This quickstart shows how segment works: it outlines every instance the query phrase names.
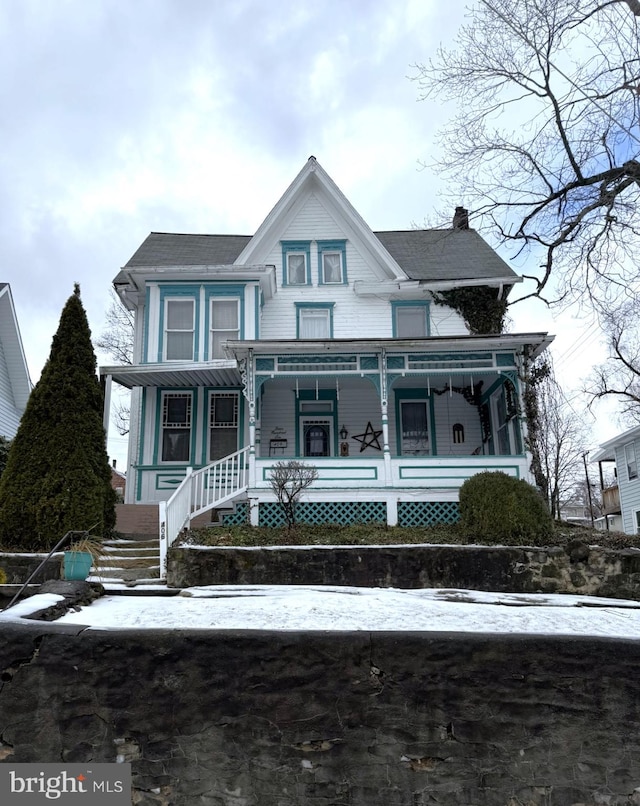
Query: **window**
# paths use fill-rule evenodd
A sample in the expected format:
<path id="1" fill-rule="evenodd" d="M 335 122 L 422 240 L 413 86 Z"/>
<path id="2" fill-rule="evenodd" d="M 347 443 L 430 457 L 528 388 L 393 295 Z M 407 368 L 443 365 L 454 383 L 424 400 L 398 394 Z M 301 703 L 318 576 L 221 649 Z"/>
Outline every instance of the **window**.
<path id="1" fill-rule="evenodd" d="M 346 261 L 346 241 L 342 240 L 335 241 L 318 241 L 318 261 L 319 285 L 336 284 L 347 284 Z"/>
<path id="2" fill-rule="evenodd" d="M 393 326 L 393 336 L 396 338 L 424 338 L 429 336 L 429 302 L 424 302 L 408 303 L 392 302 Z"/>
<path id="3" fill-rule="evenodd" d="M 293 285 L 298 286 L 311 284 L 310 265 L 310 241 L 281 241 L 283 253 L 283 285 Z"/>
<path id="4" fill-rule="evenodd" d="M 194 331 L 195 301 L 191 299 L 167 299 L 165 305 L 165 357 L 166 361 L 193 360 L 194 356 Z"/>
<path id="5" fill-rule="evenodd" d="M 238 394 L 234 392 L 229 393 L 217 392 L 211 395 L 209 419 L 209 461 L 215 461 L 236 452 L 238 448 Z"/>
<path id="6" fill-rule="evenodd" d="M 308 421 L 303 423 L 303 433 L 304 457 L 321 457 L 330 455 L 330 445 L 331 425 L 330 421 Z"/>
<path id="7" fill-rule="evenodd" d="M 304 253 L 287 253 L 287 280 L 289 285 L 302 285 L 306 284 L 307 271 L 306 256 Z"/>
<path id="8" fill-rule="evenodd" d="M 190 458 L 192 401 L 192 393 L 164 393 L 162 401 L 162 461 L 169 462 L 188 462 Z"/>
<path id="9" fill-rule="evenodd" d="M 635 445 L 632 443 L 625 446 L 625 459 L 626 463 L 628 480 L 634 479 L 638 477 L 637 462 L 635 450 Z"/>
<path id="10" fill-rule="evenodd" d="M 226 358 L 222 344 L 229 339 L 236 339 L 240 338 L 239 327 L 239 299 L 224 299 L 216 298 L 211 300 L 210 329 L 210 358 Z"/>
<path id="11" fill-rule="evenodd" d="M 333 303 L 318 304 L 296 303 L 297 321 L 297 338 L 302 339 L 323 339 L 332 338 L 333 334 Z"/>
<path id="12" fill-rule="evenodd" d="M 400 404 L 401 432 L 401 454 L 406 455 L 426 455 L 430 453 L 428 420 L 428 400 L 402 400 Z"/>

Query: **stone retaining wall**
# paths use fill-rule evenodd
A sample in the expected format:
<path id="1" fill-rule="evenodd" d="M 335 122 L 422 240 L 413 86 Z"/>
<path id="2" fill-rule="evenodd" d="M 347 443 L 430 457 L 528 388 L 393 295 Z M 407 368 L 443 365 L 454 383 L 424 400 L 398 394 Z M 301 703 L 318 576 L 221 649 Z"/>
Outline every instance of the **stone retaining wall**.
<path id="1" fill-rule="evenodd" d="M 329 633 L 83 630 L 40 623 L 3 625 L 0 646 L 0 758 L 2 762 L 132 762 L 135 805 L 148 806 L 627 806 L 640 803 L 640 642 L 597 638 L 406 633 Z"/>
<path id="2" fill-rule="evenodd" d="M 575 542 L 564 548 L 536 548 L 426 545 L 405 546 L 275 548 L 186 547 L 172 548 L 168 551 L 167 581 L 171 587 L 226 584 L 304 584 L 410 588 L 464 588 L 502 592 L 558 592 L 640 599 L 640 549 L 611 550 L 591 547 Z"/>
<path id="3" fill-rule="evenodd" d="M 7 584 L 21 584 L 26 582 L 29 577 L 46 557 L 48 553 L 27 553 L 1 552 L 0 557 L 0 567 L 5 573 L 7 577 Z M 40 583 L 46 580 L 59 579 L 61 575 L 61 566 L 64 554 L 60 552 L 53 555 L 46 563 L 34 579 L 33 583 Z"/>

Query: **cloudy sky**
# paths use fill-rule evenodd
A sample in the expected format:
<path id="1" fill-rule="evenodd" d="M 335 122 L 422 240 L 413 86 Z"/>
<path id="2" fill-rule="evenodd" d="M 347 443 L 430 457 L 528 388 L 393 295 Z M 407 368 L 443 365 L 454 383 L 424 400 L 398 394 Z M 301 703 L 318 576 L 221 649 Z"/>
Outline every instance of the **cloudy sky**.
<path id="1" fill-rule="evenodd" d="M 102 332 L 111 280 L 150 231 L 251 234 L 256 229 L 309 156 L 313 153 L 373 229 L 409 228 L 431 219 L 438 202 L 438 176 L 420 164 L 431 161 L 437 128 L 453 111 L 439 101 L 419 101 L 413 64 L 426 61 L 441 42 L 452 42 L 464 3 L 415 0 L 183 0 L 0 0 L 0 280 L 11 284 L 31 376 L 36 381 L 47 358 L 62 306 L 78 280 L 94 335 Z M 555 349 L 570 398 L 588 369 L 574 360 L 584 346 L 592 357 L 599 346 L 596 336 L 567 314 L 557 322 L 539 305 L 513 311 L 513 330 L 547 330 L 561 334 Z M 124 465 L 125 439 L 110 438 L 110 452 Z M 596 443 L 620 430 L 611 422 L 608 431 L 599 430 Z M 99 363 L 113 363 L 107 356 L 98 355 Z"/>

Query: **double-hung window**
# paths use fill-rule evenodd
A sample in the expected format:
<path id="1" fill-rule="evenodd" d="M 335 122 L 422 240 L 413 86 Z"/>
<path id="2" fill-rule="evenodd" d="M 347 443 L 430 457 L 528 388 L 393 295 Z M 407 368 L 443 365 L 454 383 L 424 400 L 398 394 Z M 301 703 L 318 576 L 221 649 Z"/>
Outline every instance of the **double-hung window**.
<path id="1" fill-rule="evenodd" d="M 235 340 L 240 338 L 239 321 L 239 300 L 234 298 L 212 298 L 210 316 L 210 357 L 215 359 L 226 357 L 222 347 L 224 342 L 230 339 Z"/>
<path id="2" fill-rule="evenodd" d="M 297 338 L 302 339 L 325 339 L 332 338 L 333 334 L 333 303 L 325 303 L 311 304 L 302 303 L 296 304 L 297 318 Z"/>
<path id="3" fill-rule="evenodd" d="M 429 334 L 429 302 L 417 302 L 413 303 L 405 302 L 392 302 L 393 326 L 393 334 L 395 338 L 426 338 Z"/>
<path id="4" fill-rule="evenodd" d="M 634 442 L 629 444 L 625 445 L 625 459 L 626 463 L 628 480 L 632 480 L 638 477 L 637 459 Z"/>
<path id="5" fill-rule="evenodd" d="M 335 240 L 333 241 L 318 241 L 318 261 L 319 285 L 340 284 L 347 284 L 346 249 L 346 241 L 342 240 Z"/>
<path id="6" fill-rule="evenodd" d="M 283 285 L 288 286 L 299 286 L 310 285 L 310 241 L 282 241 L 283 269 Z"/>
<path id="7" fill-rule="evenodd" d="M 190 458 L 192 414 L 192 392 L 165 392 L 162 397 L 162 450 L 161 454 L 163 462 L 188 462 Z"/>
<path id="8" fill-rule="evenodd" d="M 195 312 L 195 299 L 166 299 L 165 304 L 165 360 L 170 361 L 193 360 L 194 356 Z"/>

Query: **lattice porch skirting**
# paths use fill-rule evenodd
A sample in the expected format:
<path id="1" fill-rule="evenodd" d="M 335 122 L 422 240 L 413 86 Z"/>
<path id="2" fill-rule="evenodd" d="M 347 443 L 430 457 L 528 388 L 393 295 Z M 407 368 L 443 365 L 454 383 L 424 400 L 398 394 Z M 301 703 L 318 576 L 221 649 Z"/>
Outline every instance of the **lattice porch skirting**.
<path id="1" fill-rule="evenodd" d="M 312 501 L 299 503 L 297 515 L 299 522 L 314 525 L 386 524 L 388 511 L 384 501 L 343 502 L 320 502 Z M 459 507 L 457 502 L 440 502 L 400 501 L 398 505 L 398 525 L 405 527 L 422 527 L 456 523 L 459 519 Z M 259 508 L 259 525 L 267 527 L 279 527 L 285 524 L 280 504 L 276 502 L 261 502 Z M 228 526 L 247 524 L 247 503 L 238 504 L 235 512 L 223 515 L 223 523 Z"/>

